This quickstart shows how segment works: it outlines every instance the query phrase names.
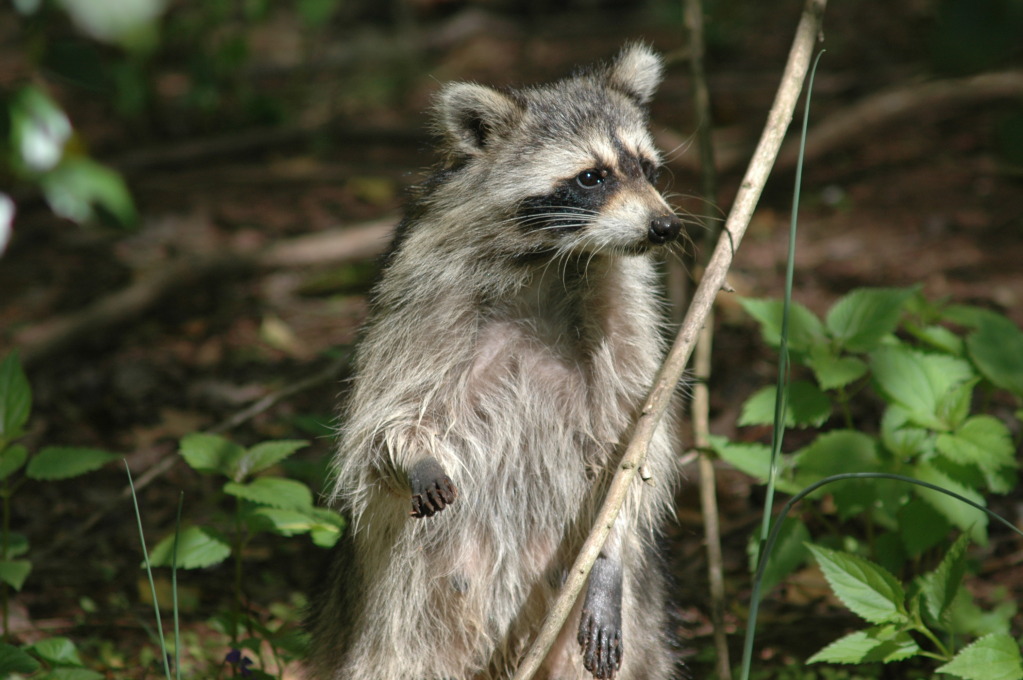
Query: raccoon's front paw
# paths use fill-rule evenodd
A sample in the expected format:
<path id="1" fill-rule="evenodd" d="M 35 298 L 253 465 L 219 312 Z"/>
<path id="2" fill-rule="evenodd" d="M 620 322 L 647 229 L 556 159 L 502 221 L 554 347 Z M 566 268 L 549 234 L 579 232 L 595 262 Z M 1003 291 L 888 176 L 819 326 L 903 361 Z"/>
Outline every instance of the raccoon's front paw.
<path id="1" fill-rule="evenodd" d="M 621 623 L 612 617 L 601 617 L 599 611 L 593 611 L 583 608 L 578 635 L 578 641 L 581 646 L 584 666 L 594 677 L 600 680 L 612 679 L 620 668 L 623 654 Z"/>
<path id="2" fill-rule="evenodd" d="M 432 516 L 454 502 L 458 494 L 457 489 L 438 461 L 433 458 L 425 458 L 415 464 L 409 472 L 412 505 L 411 516 L 419 518 Z"/>

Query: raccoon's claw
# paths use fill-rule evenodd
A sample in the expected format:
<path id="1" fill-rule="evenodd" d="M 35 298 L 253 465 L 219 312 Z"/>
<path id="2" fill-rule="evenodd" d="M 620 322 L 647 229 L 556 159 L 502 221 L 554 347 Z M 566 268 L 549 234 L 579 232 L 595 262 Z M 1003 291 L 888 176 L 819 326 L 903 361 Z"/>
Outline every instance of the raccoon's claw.
<path id="1" fill-rule="evenodd" d="M 412 493 L 411 498 L 412 503 L 411 516 L 418 518 L 429 517 L 442 510 L 455 501 L 458 495 L 457 489 L 440 464 L 434 458 L 427 458 L 416 463 L 410 471 L 409 478 Z"/>
<path id="2" fill-rule="evenodd" d="M 622 659 L 622 633 L 620 627 L 601 624 L 593 612 L 583 609 L 578 636 L 578 641 L 582 648 L 583 662 L 585 668 L 598 680 L 611 680 L 620 668 Z"/>

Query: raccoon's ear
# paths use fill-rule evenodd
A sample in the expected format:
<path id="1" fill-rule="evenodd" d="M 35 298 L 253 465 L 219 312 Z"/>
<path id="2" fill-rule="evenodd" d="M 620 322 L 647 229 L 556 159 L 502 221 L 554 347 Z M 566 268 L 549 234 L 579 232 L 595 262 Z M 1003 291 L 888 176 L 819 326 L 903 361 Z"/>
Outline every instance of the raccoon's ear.
<path id="1" fill-rule="evenodd" d="M 451 151 L 464 155 L 478 155 L 497 136 L 504 134 L 515 125 L 522 113 L 520 105 L 511 96 L 486 86 L 468 83 L 453 83 L 444 87 L 438 95 L 436 107 L 437 123 Z"/>
<path id="2" fill-rule="evenodd" d="M 608 68 L 607 77 L 609 84 L 613 87 L 635 99 L 639 104 L 644 105 L 649 102 L 662 79 L 663 65 L 662 59 L 643 43 L 634 43 L 625 46 Z"/>

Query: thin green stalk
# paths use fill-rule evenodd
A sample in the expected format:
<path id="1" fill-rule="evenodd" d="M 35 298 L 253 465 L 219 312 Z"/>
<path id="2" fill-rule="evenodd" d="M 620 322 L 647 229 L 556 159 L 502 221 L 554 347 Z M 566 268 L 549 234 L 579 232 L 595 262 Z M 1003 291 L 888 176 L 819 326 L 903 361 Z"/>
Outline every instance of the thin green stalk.
<path id="1" fill-rule="evenodd" d="M 788 328 L 794 273 L 795 248 L 803 162 L 808 123 L 810 102 L 816 68 L 823 53 L 823 49 L 817 56 L 810 70 L 806 90 L 802 130 L 795 176 L 795 183 L 790 224 L 779 355 L 778 376 L 776 394 L 770 465 L 760 539 L 761 546 L 770 531 L 774 494 L 778 467 L 784 435 L 788 390 L 789 366 L 788 339 Z"/>
<path id="2" fill-rule="evenodd" d="M 181 655 L 179 611 L 178 604 L 177 579 L 177 554 L 181 523 L 181 517 L 184 494 L 182 490 L 179 495 L 179 501 L 176 518 L 175 531 L 172 552 L 172 594 L 174 625 L 175 665 L 175 673 L 177 680 L 181 680 L 181 665 L 180 661 Z"/>
<path id="3" fill-rule="evenodd" d="M 129 481 L 129 485 L 135 513 L 145 565 L 151 591 L 163 663 L 166 678 L 170 680 L 171 676 L 168 656 L 166 652 L 166 644 L 163 632 L 159 604 L 150 562 L 146 546 L 137 497 L 135 493 L 132 477 L 126 459 L 125 466 Z"/>

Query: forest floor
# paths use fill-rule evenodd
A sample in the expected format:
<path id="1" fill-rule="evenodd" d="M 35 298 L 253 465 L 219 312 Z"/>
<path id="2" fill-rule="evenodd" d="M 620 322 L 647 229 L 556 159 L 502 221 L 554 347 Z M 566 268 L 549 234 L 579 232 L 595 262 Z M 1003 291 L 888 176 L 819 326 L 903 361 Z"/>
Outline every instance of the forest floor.
<path id="1" fill-rule="evenodd" d="M 684 209 L 700 213 L 699 187 L 687 65 L 681 58 L 681 24 L 634 12 L 545 15 L 540 22 L 470 6 L 420 30 L 432 36 L 417 59 L 390 61 L 371 51 L 314 65 L 288 57 L 297 27 L 284 21 L 253 35 L 249 87 L 290 103 L 292 116 L 273 126 L 172 125 L 168 113 L 122 125 L 90 94 L 54 85 L 92 154 L 124 172 L 142 218 L 130 232 L 74 226 L 57 219 L 30 193 L 22 200 L 14 238 L 0 264 L 0 353 L 19 348 L 34 391 L 33 419 L 25 444 L 91 446 L 123 454 L 136 478 L 175 455 L 180 436 L 217 426 L 256 401 L 311 376 L 323 378 L 230 429 L 228 436 L 244 444 L 301 436 L 313 442 L 296 457 L 308 468 L 322 468 L 332 443 L 308 423 L 330 426 L 343 390 L 344 370 L 326 373 L 355 340 L 376 255 L 400 213 L 404 193 L 434 160 L 424 112 L 438 83 L 458 78 L 505 85 L 551 79 L 612 52 L 627 38 L 644 37 L 674 58 L 652 109 L 653 128 L 666 149 L 673 191 Z M 837 138 L 812 151 L 804 171 L 793 297 L 820 315 L 840 296 L 858 287 L 922 285 L 925 295 L 994 308 L 1023 325 L 1023 179 L 1001 156 L 996 130 L 1019 104 L 982 93 L 884 118 L 855 120 Z M 84 642 L 90 658 L 122 659 L 130 668 L 152 622 L 123 470 L 111 466 L 73 482 L 34 483 L 15 498 L 13 526 L 38 550 L 25 590 L 13 599 L 14 630 L 26 642 L 39 635 L 65 634 Z M 716 36 L 708 59 L 721 173 L 721 192 L 709 201 L 726 213 L 769 107 L 797 18 L 799 2 L 788 0 L 710 21 Z M 934 79 L 924 33 L 928 15 L 914 3 L 878 13 L 861 3 L 838 3 L 829 9 L 810 125 L 839 118 L 876 93 L 899 90 L 912 100 L 914 84 Z M 730 294 L 722 294 L 714 347 L 711 430 L 736 440 L 765 441 L 768 431 L 735 426 L 746 396 L 775 380 L 775 359 Z M 692 465 L 678 499 L 679 517 L 666 542 L 680 650 L 692 677 L 706 677 L 710 630 L 703 533 Z M 853 620 L 824 597 L 821 582 L 782 585 L 768 599 L 758 640 L 763 659 L 802 659 L 836 637 Z M 772 176 L 728 280 L 739 296 L 776 297 L 782 295 L 793 170 L 791 158 Z M 729 629 L 736 654 L 750 588 L 745 544 L 758 523 L 762 492 L 748 477 L 720 466 L 718 490 L 723 527 Z M 316 579 L 324 553 L 304 539 L 254 544 L 246 566 L 247 598 L 265 608 L 306 591 Z M 202 522 L 223 509 L 214 482 L 179 463 L 165 467 L 139 494 L 144 523 L 151 542 L 171 531 L 181 489 L 188 521 Z M 201 639 L 206 621 L 229 597 L 231 574 L 222 569 L 181 574 L 188 596 L 184 625 Z M 58 337 L 59 324 L 129 288 L 169 274 L 174 285 L 154 288 L 153 298 Z M 998 547 L 998 567 L 986 576 L 1017 595 L 1023 593 L 1023 553 L 1018 542 Z M 398 40 L 368 29 L 348 29 L 344 44 L 355 52 L 376 40 Z M 158 72 L 157 91 L 174 90 L 183 73 L 170 67 Z M 1018 490 L 1000 502 L 1017 522 L 1023 497 Z M 319 235 L 307 250 L 266 251 Z M 393 88 L 381 96 L 372 85 L 386 79 Z"/>

